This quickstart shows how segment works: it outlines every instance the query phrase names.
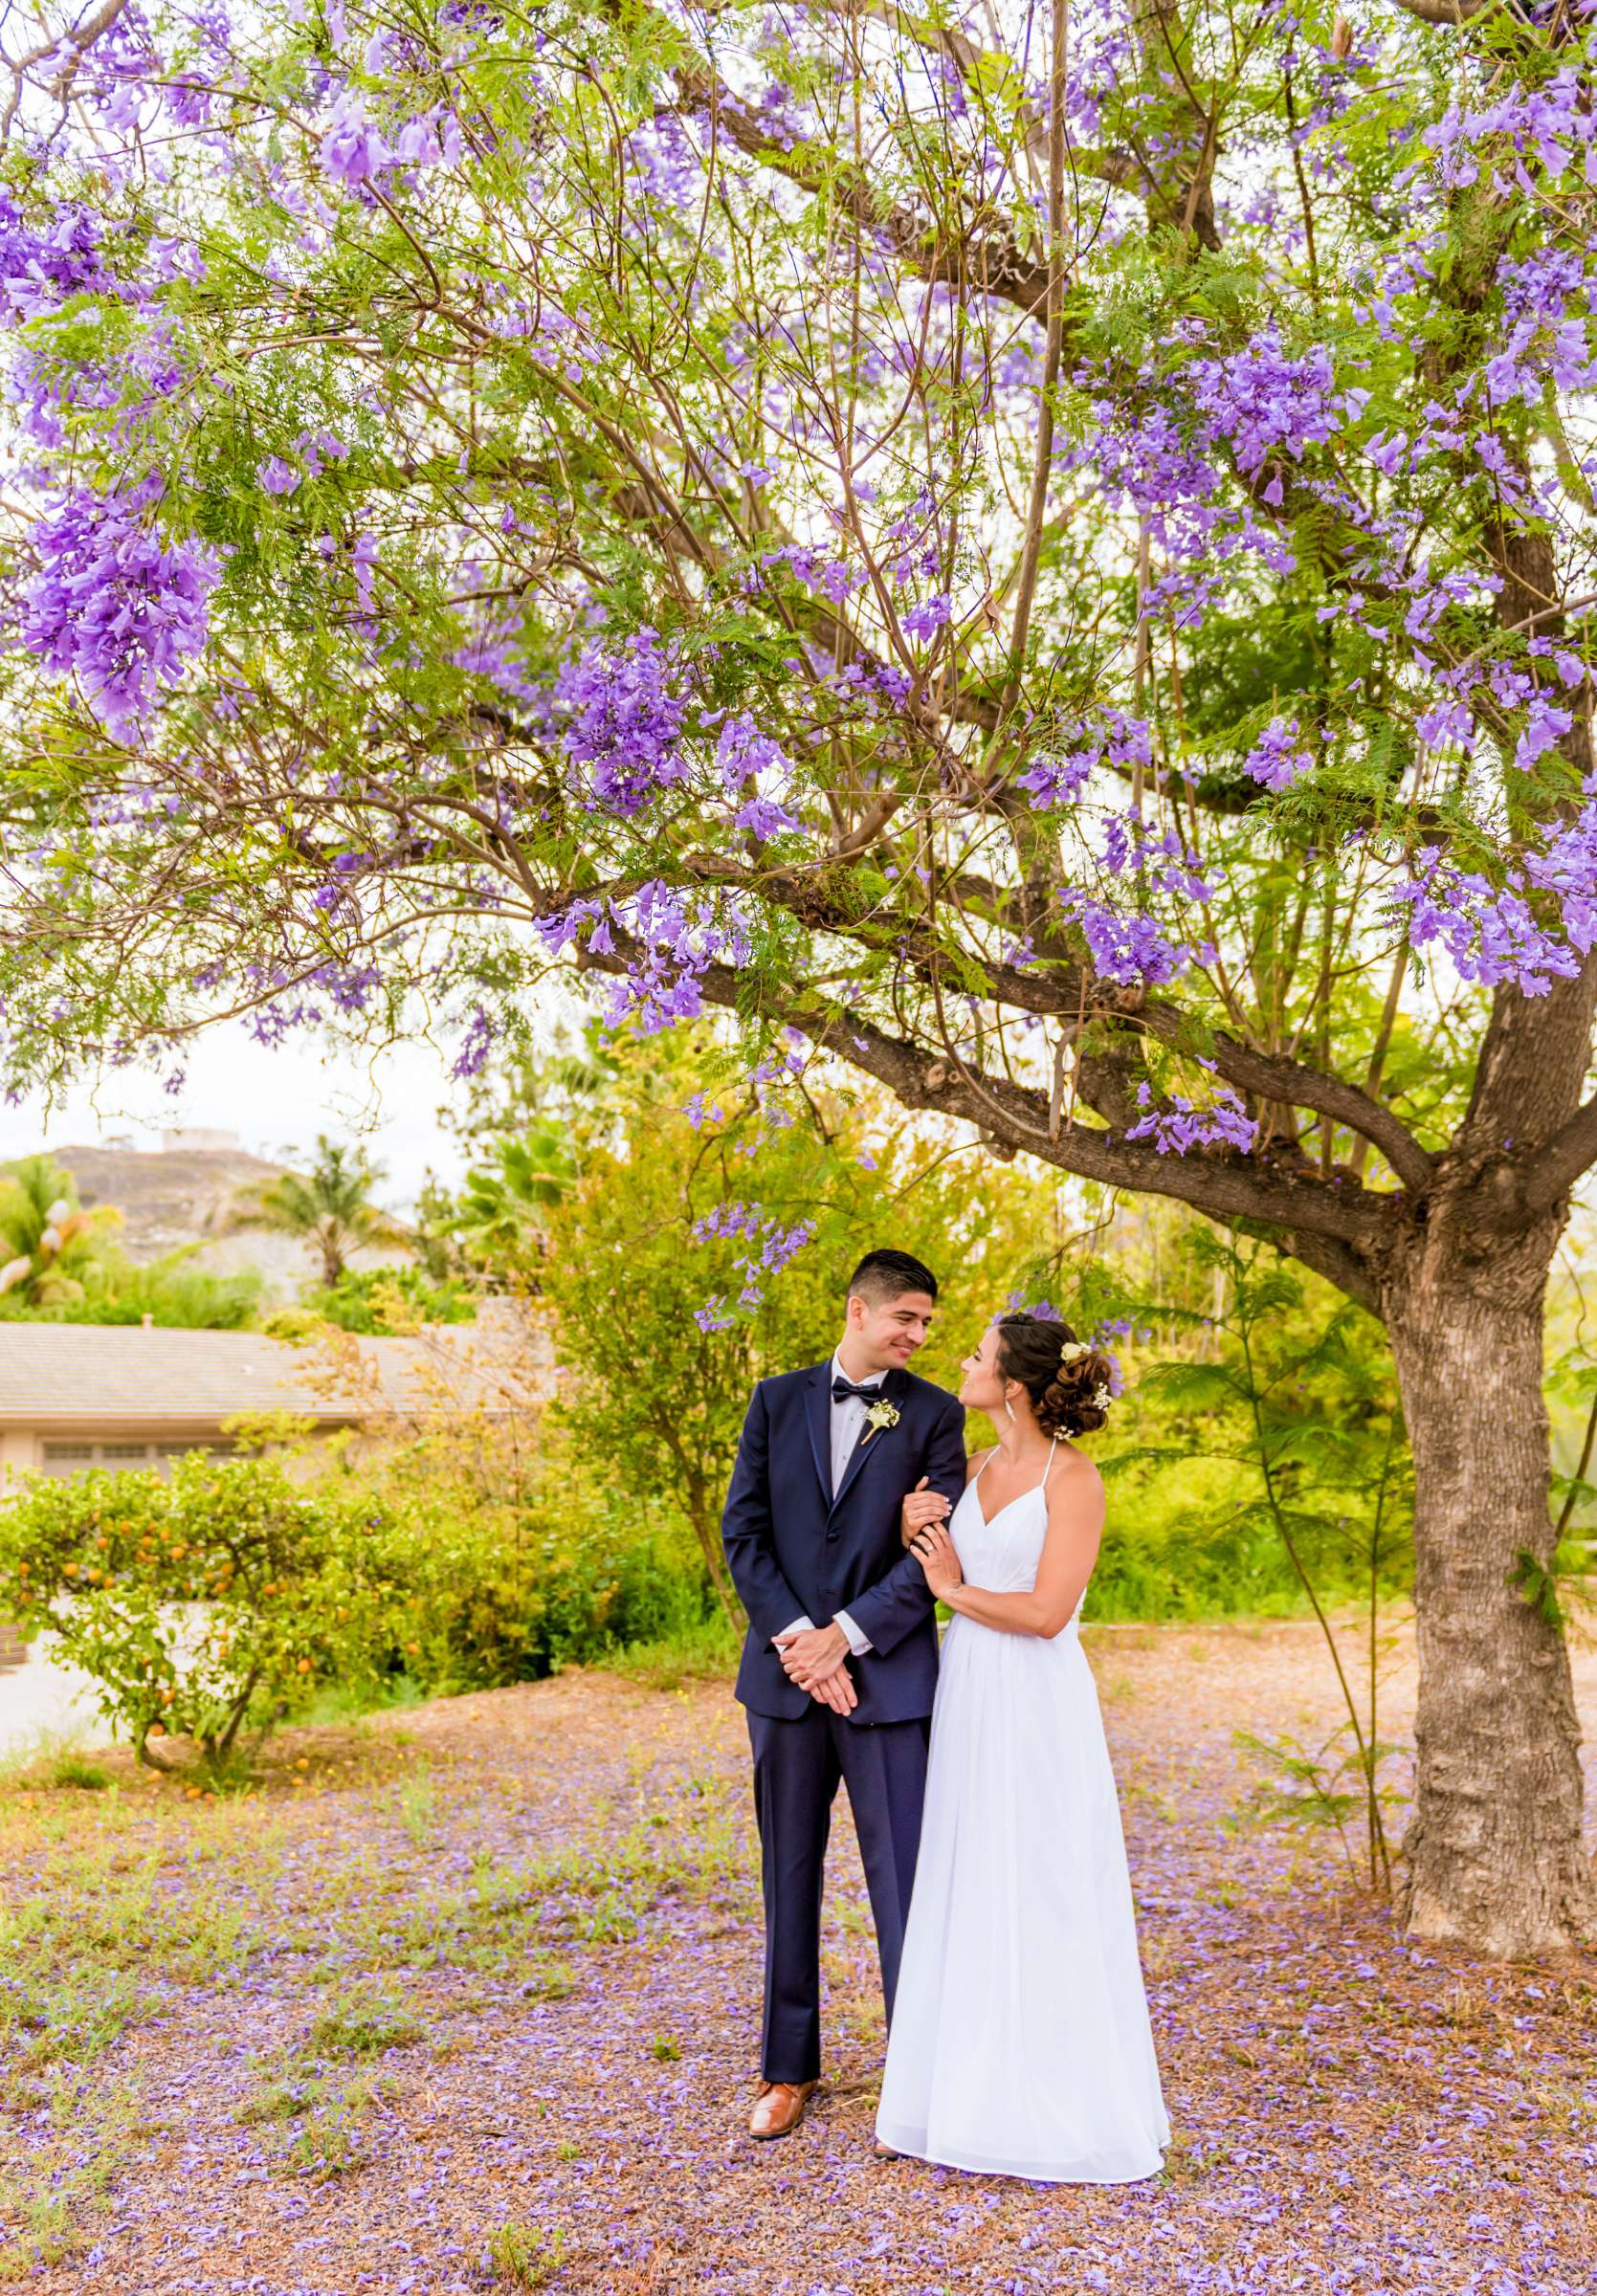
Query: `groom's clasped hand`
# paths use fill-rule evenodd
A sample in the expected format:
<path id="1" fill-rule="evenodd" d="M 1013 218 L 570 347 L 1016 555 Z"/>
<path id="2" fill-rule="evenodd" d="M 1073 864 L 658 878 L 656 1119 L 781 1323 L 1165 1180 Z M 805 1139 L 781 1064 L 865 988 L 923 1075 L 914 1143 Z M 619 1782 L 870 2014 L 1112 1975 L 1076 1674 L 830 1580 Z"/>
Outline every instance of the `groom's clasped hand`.
<path id="1" fill-rule="evenodd" d="M 845 1664 L 850 1651 L 847 1640 L 836 1627 L 796 1629 L 772 1638 L 787 1676 L 798 1687 L 842 1714 L 851 1711 L 858 1701 Z"/>
<path id="2" fill-rule="evenodd" d="M 851 1712 L 858 1699 L 847 1664 L 851 1651 L 847 1636 L 834 1624 L 825 1628 L 802 1628 L 772 1638 L 790 1681 L 841 1714 Z M 930 1559 L 935 1566 L 953 1553 L 945 1533 L 938 1544 L 925 1535 L 939 1531 L 951 1513 L 950 1502 L 944 1491 L 929 1489 L 929 1477 L 922 1473 L 915 1489 L 905 1496 L 900 1512 L 901 1543 L 919 1554 L 923 1565 Z"/>

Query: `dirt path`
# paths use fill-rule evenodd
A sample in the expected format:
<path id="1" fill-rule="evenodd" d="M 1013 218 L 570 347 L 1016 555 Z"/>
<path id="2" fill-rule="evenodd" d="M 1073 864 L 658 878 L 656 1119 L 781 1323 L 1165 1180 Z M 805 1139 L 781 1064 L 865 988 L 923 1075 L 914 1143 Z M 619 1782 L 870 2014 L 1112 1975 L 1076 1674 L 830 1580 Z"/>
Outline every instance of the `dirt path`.
<path id="1" fill-rule="evenodd" d="M 628 2296 L 1000 2296 L 1000 2292 L 1334 2290 L 1589 2296 L 1597 2289 L 1597 1960 L 1519 1971 L 1408 1948 L 1354 1881 L 1333 1835 L 1262 1822 L 1248 1803 L 1256 1770 L 1232 1744 L 1237 1727 L 1318 1744 L 1336 1712 L 1310 1628 L 1097 1629 L 1088 1639 L 1120 1779 L 1155 2026 L 1175 2140 L 1164 2176 L 1137 2188 L 1043 2188 L 875 2159 L 870 2137 L 883 2038 L 861 1878 L 846 1821 L 839 1826 L 827 1930 L 829 2081 L 794 2140 L 756 2149 L 741 2135 L 753 2072 L 760 1958 L 741 1715 L 720 1687 L 665 1694 L 596 1674 L 441 1703 L 362 1729 L 290 1736 L 260 1791 L 240 1801 L 190 1801 L 169 1785 L 8 1795 L 0 1821 L 3 2274 L 49 2295 L 186 2290 L 215 2296 L 448 2295 L 515 2285 Z M 1385 1733 L 1407 1730 L 1410 1668 L 1398 1645 Z M 1597 1660 L 1580 1662 L 1586 1726 L 1597 1735 Z"/>

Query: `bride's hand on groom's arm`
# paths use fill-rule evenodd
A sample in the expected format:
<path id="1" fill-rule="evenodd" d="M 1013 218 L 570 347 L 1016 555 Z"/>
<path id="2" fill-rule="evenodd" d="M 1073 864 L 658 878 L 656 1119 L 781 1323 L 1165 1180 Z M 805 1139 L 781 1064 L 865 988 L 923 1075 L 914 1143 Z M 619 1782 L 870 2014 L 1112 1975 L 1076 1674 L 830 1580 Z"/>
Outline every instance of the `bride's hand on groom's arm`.
<path id="1" fill-rule="evenodd" d="M 944 1493 L 928 1488 L 929 1477 L 922 1475 L 915 1488 L 903 1498 L 900 1513 L 901 1543 L 911 1548 L 921 1530 L 941 1524 L 950 1513 L 950 1504 Z"/>
<path id="2" fill-rule="evenodd" d="M 940 1523 L 934 1523 L 919 1532 L 912 1542 L 912 1550 L 920 1559 L 930 1590 L 937 1599 L 946 1601 L 963 1583 L 963 1572 L 956 1550 L 947 1530 Z"/>

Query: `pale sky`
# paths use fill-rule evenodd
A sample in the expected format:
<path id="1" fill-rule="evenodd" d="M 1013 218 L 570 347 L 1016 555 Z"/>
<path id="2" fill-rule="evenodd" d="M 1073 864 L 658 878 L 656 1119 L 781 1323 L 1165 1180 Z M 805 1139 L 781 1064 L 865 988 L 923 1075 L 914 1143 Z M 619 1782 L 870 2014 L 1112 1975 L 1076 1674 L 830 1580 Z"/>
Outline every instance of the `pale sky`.
<path id="1" fill-rule="evenodd" d="M 111 1135 L 130 1134 L 132 1147 L 157 1152 L 168 1127 L 216 1127 L 234 1133 L 244 1149 L 302 1169 L 308 1162 L 319 1130 L 362 1144 L 388 1174 L 374 1195 L 388 1209 L 410 1210 L 429 1163 L 449 1185 L 459 1182 L 465 1167 L 458 1144 L 439 1124 L 437 1111 L 465 1089 L 449 1072 L 455 1049 L 412 1038 L 374 1055 L 291 1036 L 274 1049 L 257 1044 L 241 1023 L 220 1023 L 185 1048 L 186 1081 L 182 1093 L 168 1097 L 158 1076 L 124 1068 L 74 1087 L 47 1115 L 42 1093 L 0 1110 L 0 1161 L 49 1146 L 103 1142 Z"/>

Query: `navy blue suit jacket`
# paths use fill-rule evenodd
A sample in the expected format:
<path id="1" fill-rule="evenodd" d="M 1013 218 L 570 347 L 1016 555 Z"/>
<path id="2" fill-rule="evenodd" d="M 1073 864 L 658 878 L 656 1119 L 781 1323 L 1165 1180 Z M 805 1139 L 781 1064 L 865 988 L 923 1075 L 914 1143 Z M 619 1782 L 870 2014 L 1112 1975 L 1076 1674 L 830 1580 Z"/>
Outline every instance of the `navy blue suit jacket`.
<path id="1" fill-rule="evenodd" d="M 759 1714 L 797 1720 L 813 1701 L 787 1677 L 770 1639 L 806 1614 L 819 1626 L 846 1608 L 873 1648 L 849 1663 L 859 1699 L 849 1719 L 857 1724 L 897 1722 L 931 1713 L 939 1661 L 934 1604 L 920 1564 L 901 1544 L 900 1502 L 923 1475 L 954 1504 L 965 1488 L 964 1408 L 951 1394 L 904 1370 L 888 1370 L 880 1392 L 899 1411 L 897 1425 L 878 1429 L 854 1446 L 836 1495 L 831 1490 L 831 1362 L 766 1380 L 755 1388 L 743 1432 L 721 1523 L 726 1561 L 750 1621 L 735 1690 L 740 1701 Z"/>

